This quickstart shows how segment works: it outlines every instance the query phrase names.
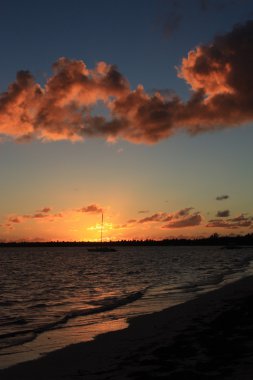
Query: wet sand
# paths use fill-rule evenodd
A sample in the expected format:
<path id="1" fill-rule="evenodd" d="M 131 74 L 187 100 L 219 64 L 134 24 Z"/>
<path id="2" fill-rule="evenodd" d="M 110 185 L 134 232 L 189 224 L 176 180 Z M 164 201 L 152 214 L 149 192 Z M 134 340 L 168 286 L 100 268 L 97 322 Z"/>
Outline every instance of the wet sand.
<path id="1" fill-rule="evenodd" d="M 75 380 L 106 380 L 143 379 L 147 380 L 162 379 L 174 380 L 178 379 L 183 380 L 230 379 L 246 380 L 253 379 L 253 277 L 248 277 L 220 289 L 201 296 L 196 299 L 160 312 L 132 319 L 127 329 L 98 336 L 94 341 L 73 345 L 52 353 L 35 361 L 28 362 L 0 371 L 0 380 Z"/>

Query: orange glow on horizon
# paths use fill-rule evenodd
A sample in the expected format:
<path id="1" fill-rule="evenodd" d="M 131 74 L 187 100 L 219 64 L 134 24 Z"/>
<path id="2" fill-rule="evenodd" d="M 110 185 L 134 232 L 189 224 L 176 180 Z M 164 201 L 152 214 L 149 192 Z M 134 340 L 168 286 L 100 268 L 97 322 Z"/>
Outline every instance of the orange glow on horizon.
<path id="1" fill-rule="evenodd" d="M 249 233 L 253 226 L 253 220 L 251 216 L 246 214 L 242 214 L 227 218 L 209 218 L 209 220 L 191 207 L 169 213 L 160 211 L 153 214 L 145 211 L 145 215 L 116 214 L 111 210 L 104 216 L 104 220 L 102 233 L 103 237 L 103 241 L 132 240 L 144 240 L 148 239 L 159 240 L 174 238 L 182 238 L 207 237 L 214 233 L 224 235 L 228 235 L 232 233 L 241 234 Z M 77 209 L 71 209 L 56 211 L 50 207 L 46 207 L 36 210 L 32 213 L 22 214 L 10 214 L 6 216 L 0 227 L 2 241 L 84 241 L 99 242 L 101 238 L 101 210 L 106 209 L 93 204 Z"/>

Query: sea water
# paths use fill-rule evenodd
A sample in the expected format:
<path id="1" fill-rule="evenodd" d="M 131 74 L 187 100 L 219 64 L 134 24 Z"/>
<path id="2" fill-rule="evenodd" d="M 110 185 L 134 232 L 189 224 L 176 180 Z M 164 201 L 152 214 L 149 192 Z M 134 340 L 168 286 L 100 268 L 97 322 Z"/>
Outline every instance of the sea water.
<path id="1" fill-rule="evenodd" d="M 186 301 L 208 291 L 213 290 L 252 272 L 253 252 L 251 248 L 225 249 L 221 247 L 189 247 L 119 247 L 117 251 L 104 253 L 89 252 L 85 247 L 55 248 L 0 248 L 0 369 L 17 363 L 33 359 L 67 345 L 90 340 L 100 333 L 125 328 L 130 317 L 154 312 Z"/>

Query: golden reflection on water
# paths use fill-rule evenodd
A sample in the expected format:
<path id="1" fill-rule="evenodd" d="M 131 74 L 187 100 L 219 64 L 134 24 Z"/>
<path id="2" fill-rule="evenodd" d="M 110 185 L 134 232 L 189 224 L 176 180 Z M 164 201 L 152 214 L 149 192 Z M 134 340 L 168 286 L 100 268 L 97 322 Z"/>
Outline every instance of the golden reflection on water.
<path id="1" fill-rule="evenodd" d="M 65 327 L 55 330 L 47 331 L 38 336 L 34 341 L 25 343 L 21 346 L 8 348 L 2 350 L 0 360 L 0 368 L 5 368 L 18 363 L 36 359 L 43 355 L 46 353 L 65 347 L 69 345 L 93 340 L 95 336 L 105 333 L 123 329 L 128 327 L 128 324 L 125 319 L 111 320 L 107 320 L 97 323 L 86 325 L 81 325 L 81 319 L 77 318 L 72 326 Z"/>

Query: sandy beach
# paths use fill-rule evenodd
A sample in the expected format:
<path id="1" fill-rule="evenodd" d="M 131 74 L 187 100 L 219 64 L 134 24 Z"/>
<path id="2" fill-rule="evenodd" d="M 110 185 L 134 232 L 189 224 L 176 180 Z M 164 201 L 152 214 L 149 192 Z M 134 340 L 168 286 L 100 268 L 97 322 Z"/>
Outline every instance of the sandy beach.
<path id="1" fill-rule="evenodd" d="M 253 379 L 253 277 L 247 277 L 235 283 L 227 285 L 220 289 L 201 296 L 197 299 L 172 307 L 161 312 L 135 318 L 131 320 L 127 329 L 98 336 L 94 341 L 73 345 L 47 355 L 37 360 L 28 362 L 0 371 L 0 380 L 26 380 L 35 379 L 39 380 L 78 379 L 94 380 L 99 379 L 149 379 L 197 379 L 201 380 L 210 379 Z"/>

